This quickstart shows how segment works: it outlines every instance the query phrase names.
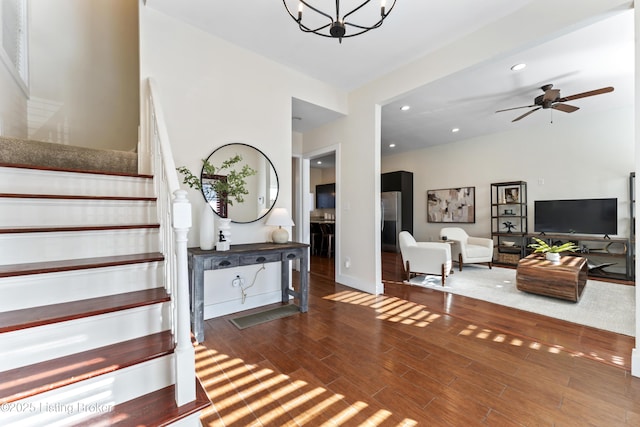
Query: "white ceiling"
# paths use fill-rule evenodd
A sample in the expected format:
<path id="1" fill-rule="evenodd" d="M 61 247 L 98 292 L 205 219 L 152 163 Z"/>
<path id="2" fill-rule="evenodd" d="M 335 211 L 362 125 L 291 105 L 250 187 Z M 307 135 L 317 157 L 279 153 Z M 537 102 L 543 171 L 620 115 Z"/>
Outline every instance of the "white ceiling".
<path id="1" fill-rule="evenodd" d="M 613 85 L 615 92 L 570 102 L 581 109 L 571 114 L 553 111 L 553 120 L 566 120 L 572 116 L 633 104 L 633 11 L 626 12 L 530 49 L 447 77 L 417 90 L 382 108 L 382 155 L 389 153 L 388 143 L 397 143 L 395 153 L 551 121 L 551 110 L 540 110 L 516 123 L 510 121 L 528 109 L 495 114 L 495 110 L 532 104 L 534 97 L 542 93 L 540 86 L 551 82 L 565 96 Z M 380 28 L 342 42 L 301 32 L 280 1 L 250 0 L 237 1 L 219 0 L 147 0 L 147 5 L 312 77 L 346 90 L 354 89 L 515 11 L 534 0 L 460 0 L 434 1 L 400 0 Z M 337 118 L 337 113 L 294 99 L 292 127 L 296 131 L 303 132 Z M 508 67 L 524 61 L 529 65 L 521 72 L 511 72 Z M 361 0 L 342 0 L 343 10 Z M 413 107 L 407 112 L 400 112 L 399 107 L 405 103 Z M 455 134 L 449 132 L 454 126 L 461 130 Z"/>
<path id="2" fill-rule="evenodd" d="M 382 153 L 400 152 L 541 124 L 575 119 L 581 115 L 592 114 L 609 109 L 632 105 L 634 101 L 634 34 L 633 11 L 629 10 L 516 54 L 441 79 L 383 107 L 382 118 Z M 581 109 L 570 114 L 550 109 L 541 109 L 516 122 L 512 120 L 532 109 L 528 108 L 496 113 L 497 110 L 532 105 L 535 97 L 544 93 L 540 87 L 548 83 L 561 90 L 562 97 L 610 86 L 614 86 L 614 92 L 566 102 Z M 527 67 L 520 71 L 511 71 L 510 67 L 519 63 L 526 63 Z M 410 105 L 411 109 L 405 113 L 399 109 L 403 105 Z M 387 146 L 395 142 L 398 146 L 392 150 Z M 452 128 L 460 128 L 459 132 L 451 133 Z"/>

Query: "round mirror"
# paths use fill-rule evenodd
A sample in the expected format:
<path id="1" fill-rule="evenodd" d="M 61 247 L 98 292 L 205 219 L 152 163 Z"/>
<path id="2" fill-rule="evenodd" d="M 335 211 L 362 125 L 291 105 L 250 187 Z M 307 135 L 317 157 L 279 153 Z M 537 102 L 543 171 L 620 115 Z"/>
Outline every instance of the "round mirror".
<path id="1" fill-rule="evenodd" d="M 266 155 L 256 148 L 242 143 L 231 143 L 222 146 L 215 150 L 206 160 L 201 173 L 202 191 L 204 197 L 219 217 L 231 219 L 234 223 L 248 223 L 256 221 L 262 218 L 272 209 L 278 196 L 279 190 L 279 182 L 274 166 Z"/>

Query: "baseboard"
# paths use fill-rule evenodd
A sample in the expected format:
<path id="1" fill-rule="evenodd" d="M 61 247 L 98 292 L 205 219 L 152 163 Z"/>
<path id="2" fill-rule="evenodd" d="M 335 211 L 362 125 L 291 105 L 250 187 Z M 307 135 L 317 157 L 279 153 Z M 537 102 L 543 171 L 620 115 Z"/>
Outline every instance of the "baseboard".
<path id="1" fill-rule="evenodd" d="M 631 372 L 632 376 L 639 377 L 640 377 L 640 349 L 636 347 L 632 350 L 631 361 Z"/>
<path id="2" fill-rule="evenodd" d="M 248 296 L 243 304 L 238 300 L 227 301 L 215 304 L 205 305 L 204 310 L 204 319 L 210 319 L 259 307 L 270 304 L 281 302 L 281 290 L 255 295 Z"/>
<path id="3" fill-rule="evenodd" d="M 340 274 L 336 276 L 335 281 L 346 286 L 365 292 L 372 294 L 380 294 L 384 292 L 384 288 L 382 283 L 378 284 L 377 285 L 367 281 L 362 281 L 350 276 Z"/>

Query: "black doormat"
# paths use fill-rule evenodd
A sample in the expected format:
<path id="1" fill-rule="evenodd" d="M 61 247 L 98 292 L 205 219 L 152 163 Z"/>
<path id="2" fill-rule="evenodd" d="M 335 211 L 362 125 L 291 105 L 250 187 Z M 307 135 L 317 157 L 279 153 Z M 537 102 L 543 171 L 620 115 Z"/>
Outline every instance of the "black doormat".
<path id="1" fill-rule="evenodd" d="M 243 329 L 277 319 L 289 316 L 299 312 L 299 307 L 293 304 L 289 304 L 283 306 L 235 318 L 230 319 L 230 322 L 234 324 L 238 329 Z"/>

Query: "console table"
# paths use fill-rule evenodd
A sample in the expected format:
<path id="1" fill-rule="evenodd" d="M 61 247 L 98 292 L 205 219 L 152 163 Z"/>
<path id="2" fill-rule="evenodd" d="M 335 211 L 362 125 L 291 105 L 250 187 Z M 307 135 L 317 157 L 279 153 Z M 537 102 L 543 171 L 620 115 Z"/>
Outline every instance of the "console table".
<path id="1" fill-rule="evenodd" d="M 578 301 L 586 285 L 588 268 L 586 258 L 574 256 L 561 256 L 559 264 L 549 261 L 542 255 L 532 254 L 519 261 L 516 275 L 517 289 L 526 292 L 558 298 L 576 302 Z"/>
<path id="2" fill-rule="evenodd" d="M 283 303 L 289 302 L 289 295 L 299 299 L 299 310 L 305 313 L 308 309 L 308 244 L 289 242 L 284 244 L 266 243 L 260 243 L 232 245 L 229 251 L 204 250 L 197 248 L 188 248 L 188 258 L 189 280 L 191 326 L 197 342 L 202 342 L 204 338 L 204 271 L 275 262 L 281 262 L 281 287 Z M 295 291 L 289 287 L 289 261 L 300 258 L 300 275 L 299 292 Z"/>

